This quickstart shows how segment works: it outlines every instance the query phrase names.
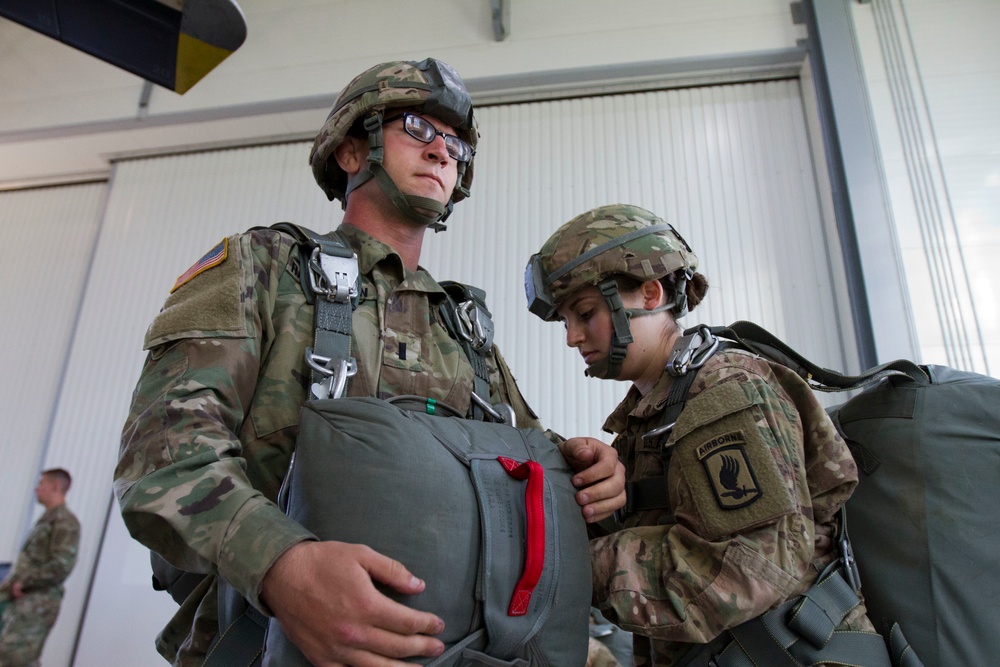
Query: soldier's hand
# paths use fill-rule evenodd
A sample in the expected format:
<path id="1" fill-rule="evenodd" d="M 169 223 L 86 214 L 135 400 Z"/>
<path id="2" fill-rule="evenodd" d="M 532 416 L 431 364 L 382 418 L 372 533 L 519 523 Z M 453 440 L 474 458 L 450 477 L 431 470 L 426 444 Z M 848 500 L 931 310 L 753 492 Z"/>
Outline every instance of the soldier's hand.
<path id="1" fill-rule="evenodd" d="M 587 522 L 592 523 L 603 520 L 625 505 L 625 469 L 619 460 L 615 449 L 599 440 L 586 437 L 568 439 L 559 445 L 560 450 L 570 466 L 575 472 L 572 481 L 575 487 L 580 489 L 575 496 Z"/>
<path id="2" fill-rule="evenodd" d="M 414 656 L 438 657 L 444 650 L 443 642 L 431 636 L 443 632 L 444 622 L 434 614 L 413 610 L 388 598 L 376 589 L 373 582 L 379 582 L 405 594 L 417 594 L 426 586 L 398 562 L 362 545 L 328 541 L 324 542 L 303 542 L 294 546 L 279 558 L 265 576 L 260 597 L 279 621 L 283 630 L 313 664 L 322 667 L 345 664 L 357 667 L 396 666 L 407 664 L 398 659 Z"/>
<path id="3" fill-rule="evenodd" d="M 12 584 L 10 589 L 12 598 L 14 599 L 18 599 L 24 596 L 23 585 L 21 581 L 14 581 Z"/>

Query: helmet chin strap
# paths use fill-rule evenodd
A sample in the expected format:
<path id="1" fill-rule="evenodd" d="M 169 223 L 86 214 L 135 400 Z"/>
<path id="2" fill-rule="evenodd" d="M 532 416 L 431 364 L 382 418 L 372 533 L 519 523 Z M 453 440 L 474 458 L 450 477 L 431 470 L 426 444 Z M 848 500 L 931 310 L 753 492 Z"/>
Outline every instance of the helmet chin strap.
<path id="1" fill-rule="evenodd" d="M 607 278 L 598 285 L 611 311 L 613 334 L 609 355 L 586 368 L 585 375 L 602 379 L 617 379 L 621 372 L 623 363 L 627 353 L 627 345 L 634 341 L 629 322 L 633 318 L 646 316 L 667 311 L 677 310 L 679 306 L 685 310 L 686 299 L 681 303 L 666 304 L 649 310 L 640 308 L 625 309 L 617 285 L 613 278 Z M 684 295 L 683 288 L 679 293 Z"/>
<path id="2" fill-rule="evenodd" d="M 623 362 L 627 353 L 627 346 L 634 341 L 630 328 L 628 313 L 624 307 L 617 284 L 613 278 L 608 278 L 598 284 L 598 288 L 604 297 L 610 309 L 613 328 L 613 333 L 610 350 L 607 357 L 593 364 L 589 365 L 585 372 L 587 376 L 603 379 L 617 379 L 621 372 Z"/>
<path id="3" fill-rule="evenodd" d="M 382 126 L 382 111 L 365 118 L 364 125 L 369 137 L 369 148 L 366 167 L 357 174 L 349 178 L 344 198 L 345 206 L 347 199 L 351 192 L 373 178 L 395 207 L 409 219 L 418 224 L 429 227 L 435 231 L 443 231 L 447 228 L 443 223 L 451 214 L 454 205 L 451 199 L 445 205 L 434 199 L 416 195 L 404 194 L 383 167 L 384 151 L 384 144 Z M 464 173 L 464 165 L 460 165 L 458 177 L 460 183 Z"/>

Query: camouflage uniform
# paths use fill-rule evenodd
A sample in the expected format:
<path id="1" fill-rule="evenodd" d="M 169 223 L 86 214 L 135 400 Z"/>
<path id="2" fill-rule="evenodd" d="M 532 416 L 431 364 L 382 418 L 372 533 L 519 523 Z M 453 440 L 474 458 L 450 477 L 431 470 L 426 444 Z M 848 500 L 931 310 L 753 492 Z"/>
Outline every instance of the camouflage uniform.
<path id="1" fill-rule="evenodd" d="M 225 241 L 226 259 L 176 289 L 147 333 L 144 346 L 149 351 L 123 433 L 120 459 L 115 476 L 115 490 L 131 535 L 183 569 L 221 576 L 258 608 L 262 579 L 272 564 L 289 546 L 315 537 L 283 514 L 274 503 L 293 448 L 311 374 L 303 355 L 314 336 L 313 307 L 307 304 L 297 275 L 302 271 L 292 237 L 272 230 L 254 230 Z M 407 271 L 393 249 L 348 224 L 339 228 L 357 253 L 362 281 L 360 302 L 353 316 L 352 350 L 359 370 L 349 383 L 348 396 L 422 395 L 447 403 L 464 413 L 469 406 L 474 374 L 465 354 L 438 321 L 437 305 L 444 300 L 444 290 L 425 270 Z M 215 577 L 210 577 L 187 599 L 156 641 L 159 652 L 176 665 L 199 665 L 218 630 Z M 520 426 L 540 426 L 521 396 L 499 353 L 489 354 L 491 401 L 512 404 Z"/>
<path id="2" fill-rule="evenodd" d="M 836 515 L 857 484 L 857 469 L 848 449 L 807 384 L 786 367 L 734 349 L 716 354 L 698 371 L 685 406 L 666 445 L 669 458 L 667 481 L 671 510 L 640 511 L 628 517 L 623 530 L 592 541 L 594 603 L 611 620 L 634 634 L 635 665 L 675 665 L 694 643 L 708 643 L 727 629 L 756 617 L 808 588 L 825 564 L 835 558 Z M 641 435 L 661 425 L 662 411 L 674 379 L 665 372 L 653 389 L 643 397 L 634 387 L 605 423 L 605 429 L 618 435 L 614 442 L 630 481 L 664 475 L 658 441 L 643 441 Z M 838 628 L 873 631 L 862 605 L 851 612 Z"/>
<path id="3" fill-rule="evenodd" d="M 48 634 L 56 620 L 63 595 L 63 583 L 75 565 L 79 543 L 80 527 L 78 520 L 63 504 L 46 511 L 36 523 L 25 543 L 12 572 L 0 585 L 0 601 L 8 602 L 0 623 L 0 667 L 20 667 L 36 665 Z M 21 583 L 24 595 L 16 600 L 11 595 L 11 586 L 15 581 Z"/>

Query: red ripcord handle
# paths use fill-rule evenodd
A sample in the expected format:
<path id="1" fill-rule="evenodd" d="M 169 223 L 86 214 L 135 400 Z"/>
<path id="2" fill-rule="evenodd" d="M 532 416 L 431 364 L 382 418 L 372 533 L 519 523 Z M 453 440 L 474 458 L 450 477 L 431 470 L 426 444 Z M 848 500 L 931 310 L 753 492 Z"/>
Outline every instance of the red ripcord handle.
<path id="1" fill-rule="evenodd" d="M 544 487 L 544 468 L 534 460 L 522 463 L 506 457 L 498 457 L 498 461 L 512 478 L 528 481 L 525 493 L 526 527 L 527 538 L 524 570 L 521 577 L 515 586 L 508 611 L 508 616 L 522 616 L 527 613 L 532 593 L 540 578 L 544 568 L 545 548 Z"/>

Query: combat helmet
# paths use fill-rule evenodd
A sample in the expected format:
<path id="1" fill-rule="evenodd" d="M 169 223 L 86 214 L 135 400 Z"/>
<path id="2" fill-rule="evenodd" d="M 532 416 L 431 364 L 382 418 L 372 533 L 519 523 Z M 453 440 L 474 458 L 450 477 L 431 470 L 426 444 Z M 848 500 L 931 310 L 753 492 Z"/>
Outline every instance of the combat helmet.
<path id="1" fill-rule="evenodd" d="M 344 206 L 351 191 L 373 177 L 396 206 L 412 219 L 438 230 L 444 229 L 443 221 L 449 216 L 455 203 L 469 196 L 473 175 L 473 158 L 466 162 L 458 162 L 458 179 L 451 198 L 445 206 L 432 199 L 403 194 L 382 167 L 384 152 L 382 125 L 387 108 L 410 107 L 432 116 L 453 127 L 459 137 L 475 149 L 478 141 L 478 131 L 471 98 L 462 80 L 452 67 L 439 60 L 428 58 L 422 61 L 396 61 L 379 64 L 358 75 L 340 93 L 324 125 L 315 139 L 310 155 L 310 162 L 316 181 L 331 200 L 339 198 Z M 359 176 L 348 183 L 347 175 L 338 165 L 332 154 L 359 120 L 369 137 L 368 165 Z M 429 216 L 414 207 L 435 212 Z"/>
<path id="2" fill-rule="evenodd" d="M 689 245 L 672 226 L 647 210 L 636 206 L 616 204 L 595 208 L 574 218 L 560 227 L 529 260 L 525 274 L 525 288 L 529 311 L 547 321 L 555 321 L 557 308 L 568 297 L 583 286 L 594 285 L 601 291 L 611 310 L 614 332 L 609 358 L 587 368 L 588 375 L 610 379 L 617 377 L 629 343 L 633 340 L 628 319 L 670 309 L 678 319 L 687 313 L 686 285 L 697 267 L 697 258 Z M 660 279 L 678 273 L 674 302 L 654 311 L 624 308 L 615 277 L 625 276 L 641 282 Z"/>

